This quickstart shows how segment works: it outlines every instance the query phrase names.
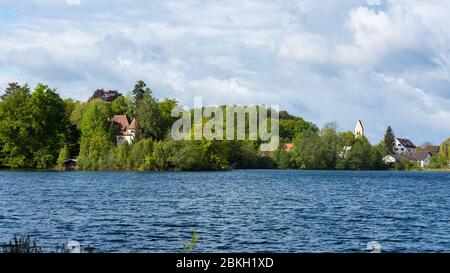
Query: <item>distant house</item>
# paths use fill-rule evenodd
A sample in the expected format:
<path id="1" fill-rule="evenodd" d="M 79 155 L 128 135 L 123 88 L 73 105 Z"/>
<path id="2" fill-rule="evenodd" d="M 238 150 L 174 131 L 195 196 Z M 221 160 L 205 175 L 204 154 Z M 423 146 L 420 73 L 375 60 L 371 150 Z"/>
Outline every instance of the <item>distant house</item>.
<path id="1" fill-rule="evenodd" d="M 388 155 L 384 157 L 383 160 L 385 164 L 396 163 L 397 161 L 395 157 L 390 155 Z"/>
<path id="2" fill-rule="evenodd" d="M 421 150 L 421 151 L 428 152 L 433 156 L 435 156 L 439 153 L 440 149 L 440 146 L 434 145 L 428 145 L 424 147 Z"/>
<path id="3" fill-rule="evenodd" d="M 132 124 L 129 124 L 128 119 L 126 115 L 115 115 L 112 119 L 112 121 L 116 128 L 116 144 L 119 145 L 124 144 L 122 143 L 127 142 L 130 144 L 133 142 L 135 136 L 135 132 L 137 125 L 137 120 L 134 118 L 131 123 Z"/>
<path id="4" fill-rule="evenodd" d="M 295 144 L 291 143 L 287 143 L 283 145 L 284 152 L 285 151 L 289 153 L 295 148 Z M 274 152 L 274 151 L 268 148 L 265 150 L 262 148 L 260 148 L 260 154 L 267 157 L 273 154 Z"/>
<path id="5" fill-rule="evenodd" d="M 348 155 L 352 148 L 352 146 L 344 146 L 342 150 L 343 151 L 340 151 L 338 155 L 340 159 L 341 158 L 347 158 Z"/>
<path id="6" fill-rule="evenodd" d="M 289 153 L 290 152 L 294 149 L 295 145 L 292 143 L 288 143 L 284 144 L 284 150 Z"/>
<path id="7" fill-rule="evenodd" d="M 429 166 L 431 162 L 432 156 L 430 152 L 415 152 L 411 153 L 399 154 L 384 156 L 383 160 L 386 164 L 399 162 L 403 160 L 407 160 L 411 162 L 416 164 L 421 167 L 427 167 Z"/>
<path id="8" fill-rule="evenodd" d="M 395 141 L 395 146 L 394 151 L 396 154 L 400 154 L 413 153 L 416 151 L 417 147 L 411 140 L 402 138 L 396 138 Z"/>
<path id="9" fill-rule="evenodd" d="M 361 120 L 358 120 L 358 121 L 355 127 L 355 131 L 354 134 L 356 138 L 358 138 L 364 136 L 364 127 Z"/>
<path id="10" fill-rule="evenodd" d="M 63 169 L 66 170 L 72 170 L 76 168 L 77 164 L 77 160 L 75 159 L 69 159 L 63 162 Z"/>

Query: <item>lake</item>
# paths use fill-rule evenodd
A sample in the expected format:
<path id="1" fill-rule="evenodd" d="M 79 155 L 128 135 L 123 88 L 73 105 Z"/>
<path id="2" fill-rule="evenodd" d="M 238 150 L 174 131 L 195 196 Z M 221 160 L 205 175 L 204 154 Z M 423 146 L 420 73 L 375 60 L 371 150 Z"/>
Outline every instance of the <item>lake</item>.
<path id="1" fill-rule="evenodd" d="M 382 245 L 382 252 L 450 252 L 450 173 L 429 172 L 374 172 L 247 170 L 245 171 L 181 173 L 169 172 L 154 173 L 100 172 L 0 172 L 0 243 L 8 242 L 14 233 L 34 235 L 45 251 L 55 251 L 55 244 L 75 240 L 85 244 L 94 243 L 97 252 L 180 252 L 184 244 L 190 240 L 193 230 L 199 235 L 195 252 L 366 252 L 367 242 L 375 241 Z"/>

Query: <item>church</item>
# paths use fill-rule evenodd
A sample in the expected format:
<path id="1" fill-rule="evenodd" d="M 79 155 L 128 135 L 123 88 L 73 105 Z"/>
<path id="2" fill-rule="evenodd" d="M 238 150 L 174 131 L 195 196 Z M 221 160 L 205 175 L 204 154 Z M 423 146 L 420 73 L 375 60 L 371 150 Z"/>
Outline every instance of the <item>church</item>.
<path id="1" fill-rule="evenodd" d="M 356 138 L 358 138 L 364 136 L 364 127 L 361 120 L 358 120 L 357 125 L 356 123 L 354 134 Z"/>

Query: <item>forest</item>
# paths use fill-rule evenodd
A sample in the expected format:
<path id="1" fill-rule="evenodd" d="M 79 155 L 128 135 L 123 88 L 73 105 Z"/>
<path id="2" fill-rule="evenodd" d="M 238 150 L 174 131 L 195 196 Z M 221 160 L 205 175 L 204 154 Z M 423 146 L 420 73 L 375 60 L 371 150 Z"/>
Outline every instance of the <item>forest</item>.
<path id="1" fill-rule="evenodd" d="M 88 101 L 82 102 L 68 98 L 63 100 L 55 89 L 43 84 L 37 84 L 33 91 L 25 84 L 10 83 L 0 98 L 0 169 L 63 169 L 65 160 L 77 159 L 77 170 L 89 170 L 162 171 L 166 170 L 189 171 L 243 169 L 267 169 L 362 170 L 382 170 L 390 168 L 404 169 L 409 167 L 401 164 L 389 166 L 383 163 L 383 157 L 389 153 L 389 148 L 384 139 L 374 146 L 364 137 L 355 138 L 351 131 L 339 131 L 336 123 L 328 123 L 320 129 L 314 124 L 284 111 L 279 112 L 280 149 L 267 155 L 259 151 L 260 141 L 242 140 L 238 141 L 216 140 L 174 141 L 171 137 L 170 130 L 176 119 L 171 116 L 171 111 L 178 102 L 174 99 L 165 98 L 159 101 L 143 81 L 138 81 L 132 90 L 125 95 L 115 90 L 96 90 Z M 117 114 L 138 119 L 136 135 L 132 144 L 124 143 L 117 147 L 115 136 L 116 129 L 110 119 Z M 441 144 L 441 151 L 433 160 L 434 167 L 441 167 L 450 161 L 450 138 Z M 289 151 L 284 150 L 284 143 L 293 143 L 293 149 Z M 346 147 L 352 147 L 349 151 Z"/>

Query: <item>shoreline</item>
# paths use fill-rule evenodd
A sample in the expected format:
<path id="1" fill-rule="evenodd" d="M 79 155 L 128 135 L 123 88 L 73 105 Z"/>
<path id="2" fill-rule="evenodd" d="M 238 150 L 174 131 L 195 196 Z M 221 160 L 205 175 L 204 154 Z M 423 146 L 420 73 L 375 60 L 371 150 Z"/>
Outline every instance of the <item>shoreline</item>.
<path id="1" fill-rule="evenodd" d="M 207 170 L 189 171 L 167 170 L 160 171 L 148 170 L 67 170 L 45 169 L 0 169 L 0 172 L 53 172 L 58 173 L 62 172 L 87 173 L 112 173 L 116 172 L 135 173 L 191 173 L 214 172 L 222 172 L 245 171 L 310 171 L 333 172 L 428 172 L 432 173 L 437 172 L 445 173 L 450 172 L 450 168 L 443 169 L 424 169 L 402 170 L 389 169 L 387 170 L 362 170 L 340 169 L 336 169 L 332 170 L 328 169 L 243 169 L 221 170 Z"/>

